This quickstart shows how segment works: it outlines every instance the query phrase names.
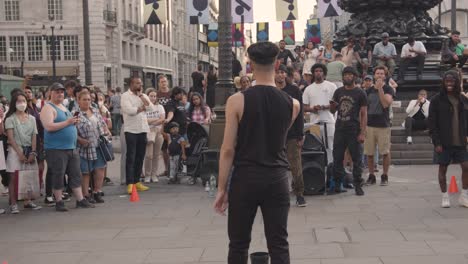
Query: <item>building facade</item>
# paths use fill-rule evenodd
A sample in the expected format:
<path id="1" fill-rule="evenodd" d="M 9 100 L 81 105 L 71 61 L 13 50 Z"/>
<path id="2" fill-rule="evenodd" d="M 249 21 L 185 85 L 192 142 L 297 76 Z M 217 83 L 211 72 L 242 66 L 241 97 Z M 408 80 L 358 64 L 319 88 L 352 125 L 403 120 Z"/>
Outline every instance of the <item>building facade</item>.
<path id="1" fill-rule="evenodd" d="M 161 25 L 143 25 L 143 2 L 139 0 L 91 0 L 89 4 L 89 25 L 92 83 L 103 89 L 128 86 L 128 79 L 132 76 L 138 76 L 142 78 L 145 87 L 156 87 L 157 77 L 161 74 L 167 75 L 172 87 L 177 85 L 187 87 L 191 85 L 190 75 L 197 66 L 197 25 L 189 25 L 186 16 L 184 0 L 167 0 L 167 21 Z M 0 72 L 20 76 L 33 75 L 31 83 L 34 87 L 44 87 L 55 81 L 63 82 L 73 78 L 84 84 L 85 77 L 83 13 L 82 1 L 54 0 L 0 0 Z M 55 53 L 56 76 L 54 81 L 52 62 Z M 56 52 L 53 54 L 52 30 L 56 41 Z M 212 58 L 217 55 L 216 51 L 212 51 Z"/>
<path id="2" fill-rule="evenodd" d="M 468 1 L 464 0 L 457 0 L 456 15 L 457 29 L 461 34 L 462 43 L 468 46 Z M 441 4 L 440 24 L 444 27 L 451 28 L 451 12 L 452 8 L 451 4 L 452 0 L 444 0 Z M 440 8 L 436 7 L 428 11 L 429 13 L 436 23 L 439 23 L 439 9 Z"/>

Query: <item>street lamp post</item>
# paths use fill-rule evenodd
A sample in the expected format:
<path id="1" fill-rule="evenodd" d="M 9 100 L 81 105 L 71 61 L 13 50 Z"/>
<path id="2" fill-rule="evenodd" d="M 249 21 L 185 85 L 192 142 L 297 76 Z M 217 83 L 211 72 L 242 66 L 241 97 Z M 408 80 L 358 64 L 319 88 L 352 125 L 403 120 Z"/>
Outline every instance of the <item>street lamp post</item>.
<path id="1" fill-rule="evenodd" d="M 47 36 L 44 32 L 43 37 L 46 41 L 47 41 L 51 48 L 52 69 L 53 73 L 52 81 L 55 82 L 56 80 L 56 60 L 57 42 L 59 42 L 60 38 L 61 37 L 56 36 L 55 33 L 56 26 L 55 22 L 55 18 L 52 16 L 50 16 L 49 19 L 52 23 L 50 26 L 51 31 L 51 35 Z M 42 30 L 44 31 L 46 30 L 46 26 L 44 24 Z M 60 26 L 59 29 L 62 30 L 64 26 Z"/>
<path id="2" fill-rule="evenodd" d="M 457 0 L 452 0 L 451 3 L 451 29 L 452 31 L 456 30 L 457 24 L 456 11 L 457 13 Z"/>
<path id="3" fill-rule="evenodd" d="M 220 149 L 223 140 L 225 124 L 225 106 L 227 98 L 233 91 L 232 66 L 232 36 L 231 27 L 232 23 L 231 8 L 231 0 L 220 0 L 219 3 L 220 10 L 218 20 L 218 36 L 219 42 L 218 46 L 219 50 L 218 57 L 219 66 L 218 77 L 218 81 L 215 88 L 215 105 L 214 110 L 217 116 L 216 120 L 213 121 L 210 127 L 209 146 L 210 149 Z"/>

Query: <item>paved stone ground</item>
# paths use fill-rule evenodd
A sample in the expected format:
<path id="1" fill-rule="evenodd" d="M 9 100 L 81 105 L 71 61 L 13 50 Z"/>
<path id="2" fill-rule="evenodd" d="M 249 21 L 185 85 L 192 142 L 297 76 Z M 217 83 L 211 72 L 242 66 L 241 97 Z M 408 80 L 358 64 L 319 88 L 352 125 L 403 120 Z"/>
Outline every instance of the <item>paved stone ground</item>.
<path id="1" fill-rule="evenodd" d="M 206 263 L 217 264 L 226 263 L 227 249 L 226 218 L 214 214 L 211 208 L 212 201 L 201 186 L 159 184 L 152 184 L 152 190 L 140 194 L 141 202 L 130 203 L 127 196 L 123 196 L 124 187 L 119 185 L 106 187 L 106 203 L 94 209 L 82 210 L 73 209 L 67 213 L 57 213 L 50 207 L 37 212 L 23 211 L 18 215 L 0 215 L 0 263 L 19 264 L 82 263 L 115 264 L 160 263 Z M 433 263 L 468 264 L 468 208 L 460 208 L 457 203 L 458 195 L 452 197 L 453 208 L 440 209 L 441 198 L 435 176 L 436 166 L 400 166 L 392 168 L 389 187 L 372 186 L 366 188 L 366 197 L 357 197 L 350 193 L 339 196 L 321 196 L 307 197 L 308 207 L 304 208 L 291 207 L 289 223 L 292 264 L 398 264 Z M 266 249 L 260 213 L 254 223 L 252 251 L 262 251 Z M 118 163 L 110 164 L 109 174 L 118 182 Z M 452 167 L 449 174 L 459 174 L 459 167 Z M 0 198 L 0 207 L 6 207 L 6 198 Z"/>

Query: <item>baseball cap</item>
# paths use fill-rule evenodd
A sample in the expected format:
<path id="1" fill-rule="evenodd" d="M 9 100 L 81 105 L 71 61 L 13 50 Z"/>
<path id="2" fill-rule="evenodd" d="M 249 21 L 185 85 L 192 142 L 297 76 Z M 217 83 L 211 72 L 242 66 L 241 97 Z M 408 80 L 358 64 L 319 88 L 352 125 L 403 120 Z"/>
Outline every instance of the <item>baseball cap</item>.
<path id="1" fill-rule="evenodd" d="M 384 38 L 388 38 L 389 36 L 390 35 L 386 32 L 382 33 L 381 37 Z"/>
<path id="2" fill-rule="evenodd" d="M 171 129 L 175 127 L 179 127 L 179 124 L 175 122 L 172 122 L 168 124 L 168 129 Z"/>
<path id="3" fill-rule="evenodd" d="M 364 80 L 370 79 L 369 80 L 373 81 L 373 76 L 369 75 L 368 75 L 366 76 L 365 76 Z"/>
<path id="4" fill-rule="evenodd" d="M 63 90 L 65 91 L 65 89 L 63 85 L 59 83 L 53 83 L 50 87 L 50 91 Z"/>
<path id="5" fill-rule="evenodd" d="M 282 64 L 281 64 L 278 69 L 280 71 L 285 71 L 283 72 L 288 73 L 288 69 L 286 65 Z"/>

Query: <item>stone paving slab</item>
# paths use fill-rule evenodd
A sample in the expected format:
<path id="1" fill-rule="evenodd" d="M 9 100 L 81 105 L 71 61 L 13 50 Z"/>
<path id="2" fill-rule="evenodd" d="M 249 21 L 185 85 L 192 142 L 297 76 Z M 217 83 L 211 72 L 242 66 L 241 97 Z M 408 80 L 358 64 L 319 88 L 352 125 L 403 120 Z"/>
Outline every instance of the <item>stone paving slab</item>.
<path id="1" fill-rule="evenodd" d="M 106 202 L 93 209 L 83 210 L 73 209 L 74 201 L 68 202 L 70 212 L 61 214 L 47 207 L 38 212 L 23 211 L 18 215 L 0 215 L 0 262 L 17 263 L 90 263 L 105 264 L 109 263 L 212 264 L 226 263 L 228 242 L 226 217 L 217 216 L 212 209 L 212 198 L 208 198 L 201 185 L 166 185 L 164 177 L 159 184 L 150 184 L 151 190 L 140 193 L 140 203 L 129 203 L 124 186 L 117 185 L 104 187 Z M 468 264 L 468 209 L 457 206 L 458 195 L 452 195 L 453 208 L 440 209 L 441 196 L 438 189 L 435 166 L 398 166 L 391 168 L 390 185 L 386 187 L 372 186 L 365 188 L 366 196 L 356 197 L 352 191 L 342 195 L 306 197 L 308 204 L 306 208 L 291 207 L 288 225 L 292 264 L 424 264 L 441 263 Z M 260 210 L 253 225 L 251 252 L 267 250 Z M 108 168 L 109 174 L 114 181 L 119 181 L 118 164 L 114 162 Z M 460 175 L 459 167 L 451 167 L 448 175 Z M 7 206 L 7 199 L 0 196 L 0 208 Z"/>

